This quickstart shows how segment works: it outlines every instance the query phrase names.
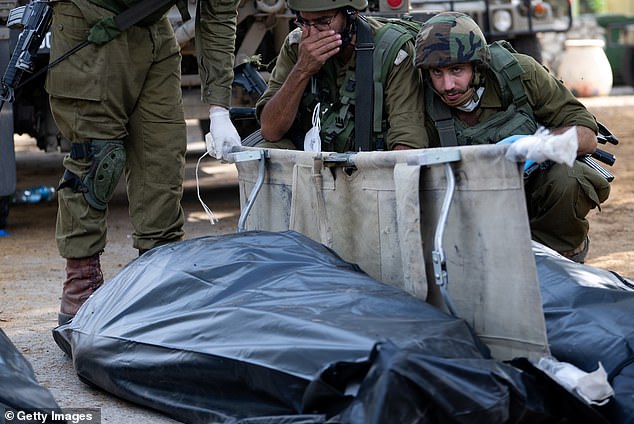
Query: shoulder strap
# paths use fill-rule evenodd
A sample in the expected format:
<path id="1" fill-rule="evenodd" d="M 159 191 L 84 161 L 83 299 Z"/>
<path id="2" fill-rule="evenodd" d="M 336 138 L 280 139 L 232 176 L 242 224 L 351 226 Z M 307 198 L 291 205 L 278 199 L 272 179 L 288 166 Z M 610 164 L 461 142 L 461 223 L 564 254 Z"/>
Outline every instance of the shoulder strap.
<path id="1" fill-rule="evenodd" d="M 363 19 L 357 18 L 357 44 L 355 48 L 356 56 L 356 75 L 355 96 L 356 100 L 355 107 L 355 146 L 357 150 L 370 151 L 371 138 L 370 123 L 373 122 L 373 110 L 372 105 L 374 98 L 374 86 L 372 76 L 367 72 L 373 73 L 373 58 L 374 44 L 371 29 L 368 23 Z"/>
<path id="2" fill-rule="evenodd" d="M 114 17 L 114 21 L 120 31 L 122 32 L 164 7 L 170 5 L 177 5 L 184 22 L 191 18 L 188 10 L 186 1 L 182 0 L 142 0 L 122 12 L 118 15 Z"/>
<path id="3" fill-rule="evenodd" d="M 115 16 L 110 16 L 102 19 L 95 23 L 89 30 L 87 41 L 99 45 L 106 44 L 120 34 L 154 13 L 162 9 L 177 5 L 184 21 L 191 19 L 188 11 L 186 0 L 142 0 L 121 12 Z"/>
<path id="4" fill-rule="evenodd" d="M 384 88 L 388 74 L 394 65 L 400 51 L 405 43 L 416 38 L 420 26 L 417 22 L 400 19 L 395 19 L 374 17 L 384 24 L 373 37 L 368 23 L 361 19 L 358 20 L 357 45 L 356 73 L 357 77 L 356 87 L 355 140 L 358 149 L 362 145 L 358 143 L 366 138 L 369 144 L 371 134 L 369 128 L 370 122 L 375 141 L 375 150 L 385 150 L 385 143 L 380 136 L 383 131 L 383 112 Z M 359 49 L 362 44 L 365 48 Z"/>
<path id="5" fill-rule="evenodd" d="M 524 87 L 521 81 L 521 75 L 525 72 L 515 57 L 512 53 L 517 53 L 507 41 L 496 41 L 490 45 L 491 57 L 491 67 L 498 78 L 504 99 L 508 102 L 513 102 L 518 107 L 525 105 L 528 100 Z"/>
<path id="6" fill-rule="evenodd" d="M 457 146 L 458 144 L 454 120 L 450 107 L 442 101 L 433 91 L 431 87 L 431 82 L 425 81 L 425 86 L 424 93 L 427 105 L 427 112 L 434 122 L 434 125 L 438 132 L 441 147 Z"/>
<path id="7" fill-rule="evenodd" d="M 375 92 L 374 101 L 374 108 L 373 131 L 377 134 L 382 132 L 383 100 L 384 88 L 387 77 L 394 64 L 398 54 L 402 47 L 406 42 L 415 38 L 409 30 L 400 24 L 396 23 L 395 19 L 389 21 L 377 31 L 375 38 L 375 47 L 373 63 Z"/>

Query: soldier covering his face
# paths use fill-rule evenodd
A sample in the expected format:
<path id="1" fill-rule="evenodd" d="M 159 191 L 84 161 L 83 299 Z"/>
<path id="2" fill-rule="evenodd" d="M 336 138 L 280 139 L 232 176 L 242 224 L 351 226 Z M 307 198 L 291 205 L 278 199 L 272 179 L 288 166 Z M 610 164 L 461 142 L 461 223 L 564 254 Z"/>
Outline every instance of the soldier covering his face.
<path id="1" fill-rule="evenodd" d="M 295 149 L 303 149 L 305 134 L 313 127 L 315 109 L 319 104 L 321 150 L 341 152 L 362 150 L 386 150 L 427 147 L 423 123 L 422 87 L 419 72 L 413 65 L 413 40 L 398 45 L 395 57 L 389 60 L 389 67 L 381 93 L 374 92 L 370 107 L 378 121 L 372 133 L 368 149 L 363 149 L 355 139 L 355 124 L 361 107 L 355 90 L 363 77 L 355 68 L 360 54 L 354 49 L 359 45 L 360 31 L 366 28 L 377 50 L 380 44 L 377 40 L 384 24 L 375 19 L 358 14 L 367 7 L 367 0 L 288 0 L 288 6 L 297 13 L 297 28 L 289 34 L 279 54 L 266 90 L 256 105 L 257 115 L 261 125 L 261 134 L 268 142 L 259 146 Z M 378 72 L 383 65 L 375 57 L 369 67 Z M 367 69 L 368 78 L 372 78 L 371 69 Z M 368 116 L 369 125 L 373 125 L 372 117 Z"/>

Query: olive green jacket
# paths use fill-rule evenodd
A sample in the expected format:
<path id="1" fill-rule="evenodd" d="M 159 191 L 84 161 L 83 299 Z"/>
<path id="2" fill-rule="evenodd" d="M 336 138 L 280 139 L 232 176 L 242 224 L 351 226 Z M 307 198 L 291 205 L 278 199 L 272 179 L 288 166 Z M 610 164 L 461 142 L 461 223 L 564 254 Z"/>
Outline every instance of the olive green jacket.
<path id="1" fill-rule="evenodd" d="M 201 80 L 201 97 L 203 102 L 229 108 L 231 100 L 231 87 L 234 76 L 233 70 L 235 57 L 234 56 L 237 21 L 237 9 L 241 0 L 200 0 L 196 20 L 195 39 L 199 72 Z"/>

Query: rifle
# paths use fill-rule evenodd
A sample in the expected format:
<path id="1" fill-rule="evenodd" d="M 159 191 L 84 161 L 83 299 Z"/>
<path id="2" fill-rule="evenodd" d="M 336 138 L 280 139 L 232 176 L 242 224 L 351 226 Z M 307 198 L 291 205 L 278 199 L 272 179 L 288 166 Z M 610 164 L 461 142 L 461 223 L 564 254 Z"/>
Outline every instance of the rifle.
<path id="1" fill-rule="evenodd" d="M 266 82 L 256 68 L 256 65 L 250 62 L 244 62 L 234 68 L 234 78 L 233 83 L 243 87 L 248 94 L 253 95 L 261 96 L 267 88 Z M 229 108 L 231 120 L 255 119 L 255 107 L 233 107 Z"/>
<path id="2" fill-rule="evenodd" d="M 12 103 L 15 99 L 15 90 L 21 87 L 20 82 L 24 73 L 32 73 L 35 67 L 34 63 L 37 52 L 51 24 L 52 16 L 52 9 L 45 0 L 33 0 L 31 3 L 11 10 L 8 17 L 7 26 L 11 29 L 22 29 L 10 60 L 0 83 L 0 111 L 5 101 Z"/>
<path id="3" fill-rule="evenodd" d="M 586 155 L 577 159 L 599 172 L 608 182 L 612 182 L 614 179 L 614 175 L 602 166 L 598 161 L 611 166 L 615 163 L 616 157 L 612 154 L 604 150 L 598 148 L 590 155 Z M 614 145 L 618 145 L 618 139 L 601 123 L 597 121 L 599 129 L 597 139 L 600 144 L 605 144 L 609 143 Z"/>

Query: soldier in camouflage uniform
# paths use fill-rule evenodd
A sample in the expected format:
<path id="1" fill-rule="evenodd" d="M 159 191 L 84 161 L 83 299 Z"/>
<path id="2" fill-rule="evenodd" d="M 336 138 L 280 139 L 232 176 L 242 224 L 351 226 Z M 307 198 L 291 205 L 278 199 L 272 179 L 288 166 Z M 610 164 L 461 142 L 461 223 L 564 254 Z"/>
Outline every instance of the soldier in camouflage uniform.
<path id="1" fill-rule="evenodd" d="M 311 120 L 316 104 L 320 103 L 321 117 L 321 129 L 320 134 L 322 150 L 342 152 L 359 150 L 354 138 L 355 114 L 355 61 L 358 55 L 355 49 L 359 25 L 368 25 L 374 37 L 384 24 L 369 17 L 360 16 L 359 12 L 367 7 L 367 0 L 289 0 L 288 5 L 297 15 L 298 28 L 290 33 L 281 49 L 266 90 L 257 103 L 256 108 L 263 138 L 268 141 L 258 146 L 294 149 L 304 149 L 304 136 L 311 127 Z M 383 92 L 383 127 L 377 137 L 382 140 L 378 144 L 375 138 L 370 149 L 404 149 L 428 147 L 423 122 L 422 88 L 419 71 L 413 66 L 413 40 L 403 44 L 388 74 Z"/>
<path id="2" fill-rule="evenodd" d="M 495 143 L 509 136 L 521 134 L 532 134 L 541 126 L 557 134 L 575 125 L 579 142 L 578 155 L 591 154 L 596 148 L 598 127 L 594 117 L 573 95 L 564 85 L 531 57 L 511 51 L 505 42 L 488 45 L 479 27 L 469 16 L 455 12 L 445 12 L 434 16 L 424 24 L 416 40 L 416 64 L 423 72 L 426 108 L 426 125 L 432 146 Z M 525 183 L 526 197 L 532 237 L 573 260 L 583 262 L 589 243 L 587 236 L 589 227 L 586 217 L 590 210 L 606 200 L 610 190 L 609 184 L 597 171 L 576 160 L 573 167 L 555 164 L 534 174 Z"/>
<path id="3" fill-rule="evenodd" d="M 121 174 L 125 170 L 130 215 L 134 229 L 133 246 L 141 253 L 156 246 L 180 240 L 183 236 L 182 188 L 186 147 L 186 131 L 180 81 L 180 48 L 165 14 L 170 5 L 148 17 L 123 32 L 113 29 L 113 17 L 135 4 L 140 0 L 62 0 L 51 3 L 54 11 L 51 29 L 51 61 L 55 60 L 88 38 L 91 44 L 68 57 L 50 70 L 46 85 L 53 115 L 62 135 L 72 142 L 71 153 L 64 158 L 65 173 L 60 183 L 56 235 L 59 252 L 66 260 L 67 278 L 63 285 L 59 319 L 60 325 L 72 318 L 87 298 L 104 282 L 99 257 L 107 243 L 107 207 Z M 240 138 L 228 117 L 233 69 L 237 0 L 201 0 L 198 7 L 196 40 L 202 83 L 202 100 L 210 104 L 211 132 L 218 137 Z"/>

